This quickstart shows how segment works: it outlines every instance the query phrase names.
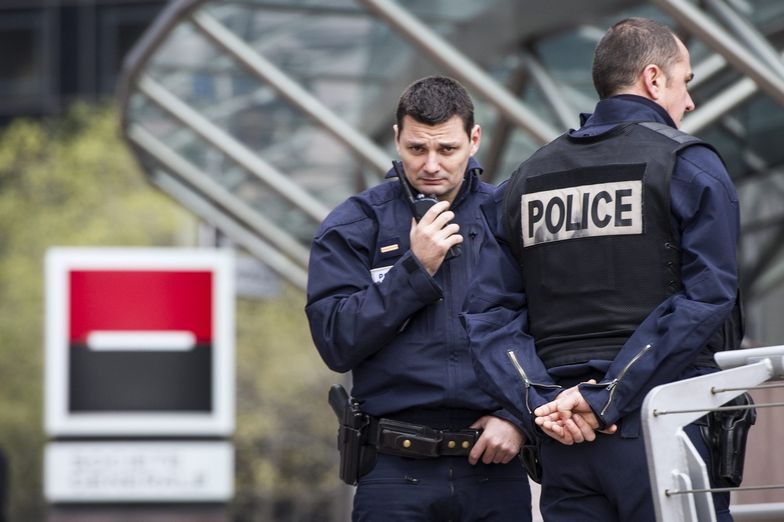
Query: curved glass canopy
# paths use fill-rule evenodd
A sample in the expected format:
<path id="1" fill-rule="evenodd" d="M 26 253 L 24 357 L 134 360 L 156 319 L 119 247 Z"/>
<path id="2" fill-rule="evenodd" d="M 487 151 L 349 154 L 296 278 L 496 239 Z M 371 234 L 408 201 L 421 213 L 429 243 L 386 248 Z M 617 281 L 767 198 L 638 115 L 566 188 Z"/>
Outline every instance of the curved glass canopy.
<path id="1" fill-rule="evenodd" d="M 394 156 L 391 128 L 398 95 L 413 79 L 437 72 L 456 77 L 468 87 L 477 102 L 477 119 L 485 131 L 479 157 L 490 181 L 501 181 L 538 146 L 578 123 L 577 113 L 591 111 L 596 99 L 589 77 L 593 48 L 607 27 L 624 16 L 637 15 L 659 19 L 678 29 L 691 52 L 695 76 L 691 92 L 698 108 L 684 119 L 683 129 L 709 140 L 722 152 L 740 193 L 743 217 L 742 264 L 747 301 L 758 299 L 784 283 L 784 111 L 784 64 L 784 2 L 773 0 L 651 0 L 557 0 L 550 2 L 439 0 L 241 0 L 229 1 L 181 0 L 171 4 L 126 59 L 120 96 L 124 133 L 154 183 L 292 284 L 304 289 L 309 244 L 315 228 L 331 208 L 350 195 L 379 182 Z"/>

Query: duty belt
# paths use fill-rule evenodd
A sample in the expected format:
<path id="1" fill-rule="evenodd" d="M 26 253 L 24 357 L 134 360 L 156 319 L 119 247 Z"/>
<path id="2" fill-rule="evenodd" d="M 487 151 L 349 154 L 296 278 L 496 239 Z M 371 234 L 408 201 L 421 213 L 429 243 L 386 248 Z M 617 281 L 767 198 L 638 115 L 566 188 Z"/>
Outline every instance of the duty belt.
<path id="1" fill-rule="evenodd" d="M 369 442 L 374 445 L 379 453 L 414 458 L 433 458 L 443 456 L 467 456 L 481 434 L 481 430 L 475 429 L 446 430 L 434 429 L 427 426 L 382 418 L 378 419 L 372 418 Z"/>

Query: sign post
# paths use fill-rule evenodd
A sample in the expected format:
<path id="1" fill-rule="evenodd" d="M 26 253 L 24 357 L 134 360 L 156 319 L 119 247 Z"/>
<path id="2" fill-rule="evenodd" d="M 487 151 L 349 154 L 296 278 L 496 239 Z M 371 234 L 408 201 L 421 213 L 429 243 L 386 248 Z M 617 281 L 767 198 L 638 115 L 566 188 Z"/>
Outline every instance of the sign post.
<path id="1" fill-rule="evenodd" d="M 44 495 L 51 504 L 226 503 L 233 497 L 233 447 L 228 440 L 234 429 L 234 267 L 232 253 L 222 250 L 151 248 L 137 249 L 57 248 L 49 250 L 46 260 L 46 330 L 45 429 L 50 439 L 45 452 Z"/>

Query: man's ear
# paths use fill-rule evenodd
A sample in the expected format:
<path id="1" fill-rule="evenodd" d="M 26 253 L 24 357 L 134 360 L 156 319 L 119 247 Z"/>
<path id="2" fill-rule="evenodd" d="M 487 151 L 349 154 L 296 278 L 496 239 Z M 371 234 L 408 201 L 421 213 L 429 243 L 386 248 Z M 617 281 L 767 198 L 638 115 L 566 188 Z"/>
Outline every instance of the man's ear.
<path id="1" fill-rule="evenodd" d="M 475 124 L 471 132 L 470 141 L 470 155 L 473 156 L 479 149 L 480 144 L 481 140 L 481 127 L 477 124 Z"/>
<path id="2" fill-rule="evenodd" d="M 399 139 L 399 131 L 398 126 L 397 124 L 393 124 L 394 139 L 396 150 L 398 151 L 398 155 L 400 154 Z"/>
<path id="3" fill-rule="evenodd" d="M 641 74 L 641 82 L 644 90 L 648 97 L 654 101 L 660 99 L 666 80 L 664 73 L 660 67 L 654 64 L 650 64 L 645 66 Z"/>

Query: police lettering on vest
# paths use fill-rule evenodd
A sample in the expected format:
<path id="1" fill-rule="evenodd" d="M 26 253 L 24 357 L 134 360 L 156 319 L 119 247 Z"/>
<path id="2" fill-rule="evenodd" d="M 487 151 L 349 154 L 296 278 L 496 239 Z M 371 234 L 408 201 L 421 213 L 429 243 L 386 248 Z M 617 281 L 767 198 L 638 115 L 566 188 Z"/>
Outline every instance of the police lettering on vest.
<path id="1" fill-rule="evenodd" d="M 555 241 L 559 241 L 582 237 L 638 234 L 642 234 L 642 182 L 638 180 L 628 180 L 563 188 L 529 193 L 521 195 L 521 215 L 524 247 Z"/>

